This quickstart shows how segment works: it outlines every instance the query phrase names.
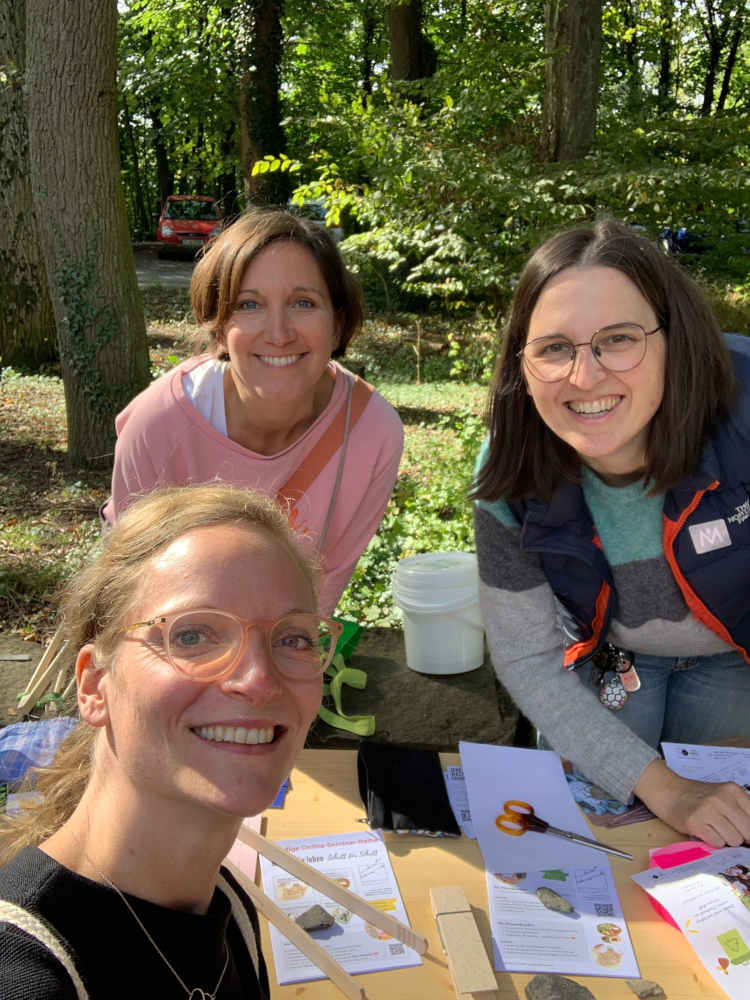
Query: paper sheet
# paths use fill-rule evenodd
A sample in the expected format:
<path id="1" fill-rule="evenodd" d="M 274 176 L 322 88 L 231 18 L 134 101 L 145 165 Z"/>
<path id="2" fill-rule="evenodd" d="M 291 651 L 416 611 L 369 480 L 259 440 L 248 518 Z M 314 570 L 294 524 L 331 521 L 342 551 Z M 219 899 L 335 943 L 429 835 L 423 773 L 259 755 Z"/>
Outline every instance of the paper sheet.
<path id="1" fill-rule="evenodd" d="M 640 974 L 610 869 L 600 866 L 568 870 L 550 869 L 537 872 L 506 874 L 486 873 L 495 966 L 496 971 L 523 972 L 550 972 L 564 974 L 639 978 Z M 572 912 L 555 912 L 544 905 L 544 898 L 560 905 L 568 904 Z"/>
<path id="2" fill-rule="evenodd" d="M 495 821 L 506 800 L 521 800 L 532 804 L 540 817 L 556 827 L 589 837 L 593 836 L 571 794 L 558 756 L 555 752 L 461 742 L 459 750 L 467 784 L 471 818 L 487 870 L 496 872 L 517 871 L 537 871 L 542 867 L 567 869 L 600 864 L 609 856 L 593 848 L 574 844 L 553 835 L 528 832 L 520 836 L 510 836 L 498 830 Z"/>
<path id="3" fill-rule="evenodd" d="M 449 765 L 444 772 L 444 778 L 449 799 L 455 818 L 464 835 L 471 839 L 476 839 L 472 823 L 465 778 L 463 768 L 458 765 Z"/>
<path id="4" fill-rule="evenodd" d="M 670 768 L 682 777 L 710 782 L 734 781 L 750 790 L 750 749 L 729 747 L 707 746 L 664 742 L 662 745 L 665 761 Z"/>
<path id="5" fill-rule="evenodd" d="M 237 839 L 226 857 L 239 868 L 251 881 L 255 881 L 257 862 L 257 853 L 254 848 Z M 249 817 L 243 820 L 243 825 L 256 833 L 260 833 L 262 816 Z"/>
<path id="6" fill-rule="evenodd" d="M 633 880 L 665 907 L 683 932 L 688 942 L 719 987 L 733 1000 L 746 1000 L 750 995 L 750 847 L 719 849 L 705 858 L 668 869 L 653 868 L 632 876 Z"/>
<path id="7" fill-rule="evenodd" d="M 292 919 L 317 903 L 336 919 L 331 929 L 313 932 L 311 936 L 350 973 L 368 972 L 420 965 L 422 961 L 417 953 L 366 922 L 261 855 L 260 861 L 264 892 Z M 282 847 L 363 898 L 372 905 L 408 925 L 408 920 L 385 845 L 380 835 L 371 830 L 352 833 L 278 842 Z M 318 968 L 271 924 L 271 940 L 278 981 L 280 985 L 325 978 Z"/>

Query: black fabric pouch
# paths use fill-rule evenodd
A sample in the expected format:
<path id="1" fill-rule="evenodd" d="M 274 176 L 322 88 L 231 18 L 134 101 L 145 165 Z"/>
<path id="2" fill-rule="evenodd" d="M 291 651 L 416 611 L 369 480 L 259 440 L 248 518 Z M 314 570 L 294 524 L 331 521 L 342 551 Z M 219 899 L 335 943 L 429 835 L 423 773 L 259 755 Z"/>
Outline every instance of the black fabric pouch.
<path id="1" fill-rule="evenodd" d="M 360 795 L 367 811 L 367 823 L 374 829 L 421 832 L 434 835 L 461 835 L 448 798 L 438 753 L 366 741 L 360 744 L 357 763 Z"/>

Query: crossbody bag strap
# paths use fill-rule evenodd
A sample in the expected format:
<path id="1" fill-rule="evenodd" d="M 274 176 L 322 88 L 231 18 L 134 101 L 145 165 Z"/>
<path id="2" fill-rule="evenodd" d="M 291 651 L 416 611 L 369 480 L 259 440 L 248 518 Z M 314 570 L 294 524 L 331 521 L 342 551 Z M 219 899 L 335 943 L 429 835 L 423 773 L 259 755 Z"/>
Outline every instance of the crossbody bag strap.
<path id="1" fill-rule="evenodd" d="M 312 484 L 340 448 L 340 455 L 336 478 L 318 548 L 322 550 L 341 483 L 349 435 L 364 411 L 374 391 L 372 386 L 358 377 L 347 374 L 347 398 L 329 427 L 284 485 L 277 492 L 276 500 L 284 506 L 291 506 Z"/>
<path id="2" fill-rule="evenodd" d="M 76 969 L 72 959 L 62 943 L 49 926 L 41 920 L 22 907 L 7 901 L 0 901 L 0 922 L 4 922 L 20 929 L 37 940 L 53 954 L 64 967 L 71 979 L 77 994 L 78 1000 L 89 1000 L 89 995 Z"/>
<path id="3" fill-rule="evenodd" d="M 217 878 L 217 885 L 229 900 L 234 918 L 241 933 L 249 954 L 259 982 L 260 982 L 260 964 L 256 934 L 245 907 L 237 892 L 223 875 L 219 874 Z"/>

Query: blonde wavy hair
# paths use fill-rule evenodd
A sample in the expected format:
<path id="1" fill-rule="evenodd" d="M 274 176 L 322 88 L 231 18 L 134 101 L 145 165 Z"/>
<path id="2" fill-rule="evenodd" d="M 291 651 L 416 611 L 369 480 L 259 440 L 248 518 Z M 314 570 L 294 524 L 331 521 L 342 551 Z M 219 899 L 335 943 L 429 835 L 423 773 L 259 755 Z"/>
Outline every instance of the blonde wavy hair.
<path id="1" fill-rule="evenodd" d="M 154 492 L 136 501 L 105 536 L 99 555 L 68 583 L 60 601 L 61 626 L 71 649 L 78 650 L 87 643 L 94 643 L 98 665 L 108 667 L 119 641 L 117 631 L 137 602 L 145 566 L 156 553 L 186 533 L 197 528 L 229 524 L 268 532 L 290 556 L 315 593 L 319 568 L 312 558 L 301 553 L 283 512 L 273 501 L 255 492 L 221 484 L 166 488 Z M 24 807 L 19 817 L 0 816 L 0 864 L 6 863 L 25 846 L 39 844 L 64 824 L 77 806 L 90 777 L 97 730 L 81 721 L 62 744 L 50 767 L 35 770 L 26 783 L 42 796 Z"/>

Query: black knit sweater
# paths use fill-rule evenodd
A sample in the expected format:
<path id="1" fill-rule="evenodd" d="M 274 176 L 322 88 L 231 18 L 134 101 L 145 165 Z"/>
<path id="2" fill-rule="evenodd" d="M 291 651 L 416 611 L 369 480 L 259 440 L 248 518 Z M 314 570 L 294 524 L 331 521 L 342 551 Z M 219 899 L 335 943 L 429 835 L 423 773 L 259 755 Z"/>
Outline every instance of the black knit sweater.
<path id="1" fill-rule="evenodd" d="M 69 871 L 36 847 L 28 847 L 0 871 L 0 898 L 23 907 L 51 927 L 69 954 L 92 1000 L 151 1000 L 181 1000 L 187 996 L 114 890 Z M 168 909 L 129 895 L 127 899 L 189 989 L 200 987 L 208 994 L 214 989 L 225 960 L 224 940 L 229 948 L 229 964 L 216 1000 L 269 1000 L 269 989 L 265 965 L 260 955 L 260 983 L 225 894 L 217 887 L 207 914 L 199 915 Z M 54 955 L 26 932 L 0 922 L 0 997 L 4 1000 L 75 1000 L 76 992 L 69 975 Z M 251 901 L 225 870 L 221 872 L 242 900 L 254 929 L 260 952 L 257 915 Z"/>

